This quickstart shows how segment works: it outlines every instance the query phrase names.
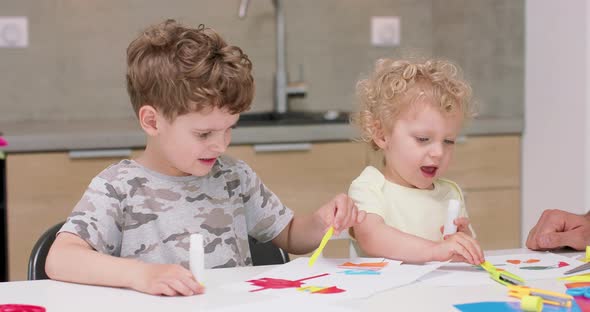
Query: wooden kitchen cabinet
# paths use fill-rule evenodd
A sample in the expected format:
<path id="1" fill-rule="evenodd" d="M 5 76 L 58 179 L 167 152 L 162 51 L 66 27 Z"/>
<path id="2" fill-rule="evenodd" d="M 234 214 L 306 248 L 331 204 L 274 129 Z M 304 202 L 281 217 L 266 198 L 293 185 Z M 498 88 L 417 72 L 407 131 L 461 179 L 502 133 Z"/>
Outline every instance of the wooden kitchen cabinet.
<path id="1" fill-rule="evenodd" d="M 520 188 L 498 188 L 473 191 L 468 190 L 464 190 L 466 206 L 474 229 L 477 235 L 477 239 L 485 250 L 520 248 L 520 231 L 521 227 L 520 208 Z"/>
<path id="2" fill-rule="evenodd" d="M 255 171 L 269 189 L 279 196 L 283 203 L 298 213 L 308 213 L 314 211 L 339 193 L 347 193 L 350 182 L 359 175 L 365 165 L 366 159 L 366 151 L 360 143 L 345 142 L 343 143 L 323 143 L 311 144 L 311 149 L 304 151 L 270 152 L 255 152 L 253 146 L 233 146 L 228 149 L 227 154 L 244 161 Z"/>
<path id="3" fill-rule="evenodd" d="M 507 136 L 490 136 L 468 137 L 464 140 L 459 140 L 456 145 L 455 155 L 445 177 L 457 183 L 463 189 L 467 209 L 478 240 L 485 250 L 515 248 L 520 247 L 521 224 L 520 178 L 521 166 L 520 162 L 521 152 L 520 136 L 510 135 Z M 369 152 L 369 163 L 380 168 L 382 164 L 382 155 L 377 152 Z"/>
<path id="4" fill-rule="evenodd" d="M 28 261 L 32 248 L 39 237 L 54 224 L 65 220 L 81 197 L 92 178 L 109 165 L 121 159 L 111 158 L 71 159 L 67 153 L 42 153 L 8 154 L 6 160 L 8 247 L 9 280 L 26 280 Z"/>
<path id="5" fill-rule="evenodd" d="M 339 142 L 337 143 L 314 143 L 309 150 L 303 151 L 273 152 L 255 152 L 253 146 L 234 146 L 229 148 L 227 154 L 245 161 L 259 176 L 268 188 L 272 190 L 281 200 L 284 204 L 299 214 L 311 213 L 340 193 L 347 193 L 350 184 L 361 172 L 366 165 L 367 159 L 367 154 L 364 144 L 352 142 Z M 324 250 L 324 256 L 339 257 L 344 257 L 348 255 L 348 244 L 344 241 L 334 241 L 329 243 Z M 291 258 L 298 257 L 291 254 Z"/>
<path id="6" fill-rule="evenodd" d="M 42 233 L 55 224 L 65 219 L 79 200 L 93 177 L 109 165 L 120 159 L 114 158 L 72 159 L 65 153 L 39 153 L 9 154 L 7 158 L 7 191 L 9 262 L 9 280 L 26 280 L 28 258 L 33 246 Z M 279 196 L 284 203 L 298 213 L 307 213 L 315 210 L 339 193 L 347 193 L 349 183 L 360 173 L 366 162 L 366 150 L 359 144 L 346 142 L 311 144 L 311 149 L 304 151 L 255 153 L 252 145 L 231 146 L 228 150 L 227 154 L 245 161 L 254 169 L 268 187 Z M 332 247 L 327 249 L 327 254 L 339 254 L 338 249 L 348 247 L 334 242 Z M 339 253 L 347 254 L 348 250 L 343 250 Z"/>
<path id="7" fill-rule="evenodd" d="M 7 210 L 9 261 L 9 280 L 26 280 L 27 263 L 33 245 L 43 232 L 56 223 L 65 220 L 94 176 L 112 163 L 117 162 L 118 158 L 72 159 L 65 153 L 39 153 L 9 154 L 7 158 Z M 479 241 L 485 249 L 513 248 L 520 246 L 520 136 L 491 136 L 487 137 L 469 137 L 463 142 L 457 144 L 455 157 L 446 177 L 457 182 L 463 189 L 468 210 Z M 298 213 L 311 213 L 339 193 L 347 193 L 350 184 L 368 164 L 379 166 L 383 162 L 379 154 L 368 150 L 367 144 L 352 142 L 331 142 L 327 143 L 313 143 L 308 150 L 279 152 L 256 152 L 253 145 L 230 146 L 226 154 L 243 160 L 251 166 L 269 188 L 279 196 L 283 203 Z M 348 245 L 346 241 L 331 241 L 324 252 L 328 256 L 344 257 L 348 255 Z"/>

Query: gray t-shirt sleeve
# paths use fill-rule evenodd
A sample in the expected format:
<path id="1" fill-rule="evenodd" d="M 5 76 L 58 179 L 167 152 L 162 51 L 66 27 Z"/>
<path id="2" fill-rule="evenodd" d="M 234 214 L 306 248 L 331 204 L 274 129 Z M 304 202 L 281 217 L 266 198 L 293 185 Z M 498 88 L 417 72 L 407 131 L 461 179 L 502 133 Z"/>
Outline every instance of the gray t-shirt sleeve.
<path id="1" fill-rule="evenodd" d="M 267 242 L 278 236 L 285 227 L 289 224 L 293 217 L 293 211 L 281 203 L 278 197 L 269 189 L 264 184 L 254 171 L 248 165 L 242 161 L 237 161 L 240 168 L 240 174 L 242 175 L 243 199 L 246 211 L 245 212 L 248 234 L 260 242 Z"/>
<path id="2" fill-rule="evenodd" d="M 110 183 L 102 176 L 108 169 L 93 179 L 80 200 L 77 204 L 59 232 L 68 232 L 77 235 L 85 241 L 93 248 L 99 252 L 115 256 L 119 256 L 121 251 L 122 229 L 124 222 L 123 208 L 122 205 L 126 196 L 117 186 Z"/>

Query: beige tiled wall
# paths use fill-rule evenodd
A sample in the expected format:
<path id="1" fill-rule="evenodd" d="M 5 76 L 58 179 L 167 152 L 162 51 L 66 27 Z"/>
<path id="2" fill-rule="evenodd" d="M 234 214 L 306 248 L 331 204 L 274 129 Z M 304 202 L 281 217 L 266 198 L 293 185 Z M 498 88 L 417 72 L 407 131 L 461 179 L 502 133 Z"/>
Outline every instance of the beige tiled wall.
<path id="1" fill-rule="evenodd" d="M 169 18 L 175 18 L 185 23 L 195 25 L 202 23 L 216 29 L 231 43 L 241 46 L 253 60 L 258 88 L 253 111 L 269 110 L 272 106 L 272 82 L 275 63 L 275 30 L 273 5 L 271 0 L 251 0 L 246 20 L 237 19 L 239 0 L 175 0 L 167 1 L 145 0 L 89 0 L 20 0 L 16 1 L 0 1 L 0 16 L 29 16 L 30 46 L 25 49 L 0 49 L 0 121 L 51 119 L 58 120 L 132 117 L 124 87 L 125 50 L 130 40 L 145 26 Z M 470 1 L 466 0 L 285 0 L 288 68 L 292 78 L 298 78 L 301 67 L 309 89 L 307 98 L 291 100 L 291 106 L 296 109 L 315 110 L 339 109 L 352 110 L 354 101 L 354 87 L 356 80 L 370 69 L 374 60 L 381 56 L 400 55 L 444 56 L 456 60 L 471 78 L 482 103 L 482 113 L 491 116 L 522 116 L 523 52 L 523 0 Z M 401 17 L 401 47 L 379 48 L 370 46 L 370 16 L 392 15 Z"/>

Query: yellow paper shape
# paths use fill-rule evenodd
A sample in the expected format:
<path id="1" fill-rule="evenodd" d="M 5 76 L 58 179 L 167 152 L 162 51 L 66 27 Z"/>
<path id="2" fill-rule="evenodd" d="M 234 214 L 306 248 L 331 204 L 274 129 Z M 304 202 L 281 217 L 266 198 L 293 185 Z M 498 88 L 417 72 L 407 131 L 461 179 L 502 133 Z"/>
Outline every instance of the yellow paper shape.
<path id="1" fill-rule="evenodd" d="M 307 291 L 313 293 L 320 291 L 326 288 L 327 287 L 313 286 L 306 286 L 302 287 L 296 289 L 298 290 L 301 291 Z"/>
<path id="2" fill-rule="evenodd" d="M 333 234 L 335 228 L 331 227 L 327 230 L 327 231 L 323 237 L 319 246 L 312 255 L 309 260 L 308 264 L 311 268 L 323 250 L 325 246 Z"/>
<path id="3" fill-rule="evenodd" d="M 574 282 L 590 282 L 590 273 L 586 274 L 584 274 L 571 276 L 559 278 L 559 280 L 569 281 Z"/>

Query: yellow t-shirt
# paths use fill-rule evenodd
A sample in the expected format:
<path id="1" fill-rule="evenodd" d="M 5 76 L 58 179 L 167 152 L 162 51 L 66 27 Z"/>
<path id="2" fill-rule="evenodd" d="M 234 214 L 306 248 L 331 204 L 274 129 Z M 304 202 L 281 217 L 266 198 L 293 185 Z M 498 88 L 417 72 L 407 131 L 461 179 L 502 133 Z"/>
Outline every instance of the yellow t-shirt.
<path id="1" fill-rule="evenodd" d="M 405 187 L 388 181 L 380 171 L 374 167 L 368 166 L 363 171 L 352 183 L 349 189 L 349 196 L 353 199 L 359 210 L 363 210 L 369 213 L 373 213 L 382 217 L 386 224 L 407 233 L 435 241 L 443 240 L 440 228 L 446 222 L 448 205 L 451 198 L 461 202 L 460 216 L 467 217 L 463 196 L 458 185 L 451 181 L 443 179 L 434 180 L 434 186 L 433 190 L 427 190 Z"/>

